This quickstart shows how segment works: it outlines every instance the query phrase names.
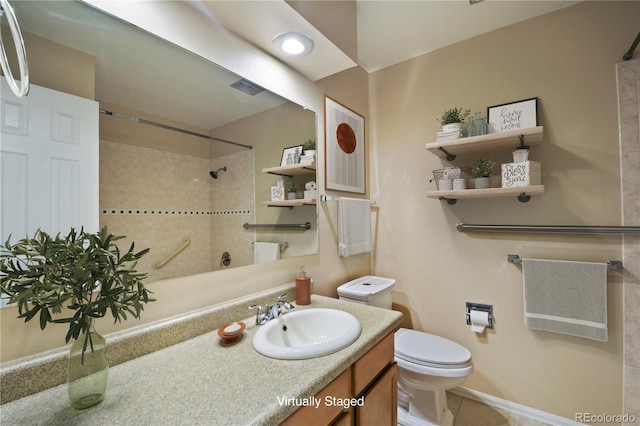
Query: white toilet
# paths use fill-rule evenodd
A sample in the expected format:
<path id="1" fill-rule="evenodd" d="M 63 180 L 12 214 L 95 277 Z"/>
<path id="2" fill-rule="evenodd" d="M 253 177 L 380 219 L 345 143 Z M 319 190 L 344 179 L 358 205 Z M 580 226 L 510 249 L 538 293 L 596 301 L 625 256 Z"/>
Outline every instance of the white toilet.
<path id="1" fill-rule="evenodd" d="M 405 426 L 424 425 L 452 426 L 454 417 L 447 406 L 445 390 L 461 385 L 473 370 L 470 352 L 464 347 L 448 339 L 419 331 L 402 328 L 395 333 L 395 360 L 398 366 L 398 423 Z M 396 284 L 394 279 L 372 276 L 365 276 L 341 285 L 338 289 L 339 299 L 391 309 L 391 288 Z"/>

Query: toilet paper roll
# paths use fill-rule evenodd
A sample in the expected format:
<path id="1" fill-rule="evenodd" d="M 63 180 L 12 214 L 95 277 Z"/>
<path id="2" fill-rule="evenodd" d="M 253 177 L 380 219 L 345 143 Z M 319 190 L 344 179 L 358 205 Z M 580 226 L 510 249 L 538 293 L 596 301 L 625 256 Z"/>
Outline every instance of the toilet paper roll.
<path id="1" fill-rule="evenodd" d="M 489 325 L 489 313 L 484 311 L 471 310 L 470 313 L 471 330 L 475 332 L 480 334 L 484 332 L 485 328 Z"/>

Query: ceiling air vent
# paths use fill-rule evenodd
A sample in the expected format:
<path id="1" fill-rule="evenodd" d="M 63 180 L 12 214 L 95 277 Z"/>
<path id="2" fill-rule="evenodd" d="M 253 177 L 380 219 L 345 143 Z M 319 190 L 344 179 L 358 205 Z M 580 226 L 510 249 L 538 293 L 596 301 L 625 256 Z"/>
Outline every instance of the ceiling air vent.
<path id="1" fill-rule="evenodd" d="M 234 88 L 252 96 L 253 96 L 265 90 L 265 89 L 245 79 L 241 79 L 231 84 L 231 87 L 235 87 Z"/>

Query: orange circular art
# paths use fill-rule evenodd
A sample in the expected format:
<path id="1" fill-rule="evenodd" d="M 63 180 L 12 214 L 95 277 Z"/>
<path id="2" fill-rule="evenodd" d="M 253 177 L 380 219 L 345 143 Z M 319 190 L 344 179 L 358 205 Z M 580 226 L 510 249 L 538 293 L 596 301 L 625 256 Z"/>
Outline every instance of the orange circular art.
<path id="1" fill-rule="evenodd" d="M 350 154 L 354 152 L 356 148 L 356 138 L 355 133 L 349 125 L 345 123 L 342 123 L 338 125 L 336 133 L 337 141 L 339 145 L 343 152 Z"/>

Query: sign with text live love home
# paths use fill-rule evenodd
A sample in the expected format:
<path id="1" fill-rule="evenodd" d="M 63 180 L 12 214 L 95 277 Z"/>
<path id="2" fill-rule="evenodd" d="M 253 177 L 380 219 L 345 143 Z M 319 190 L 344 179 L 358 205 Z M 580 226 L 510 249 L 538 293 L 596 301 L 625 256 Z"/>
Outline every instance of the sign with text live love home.
<path id="1" fill-rule="evenodd" d="M 489 126 L 489 132 L 494 133 L 534 127 L 538 126 L 537 107 L 538 98 L 533 98 L 515 102 L 488 107 L 487 114 Z"/>

